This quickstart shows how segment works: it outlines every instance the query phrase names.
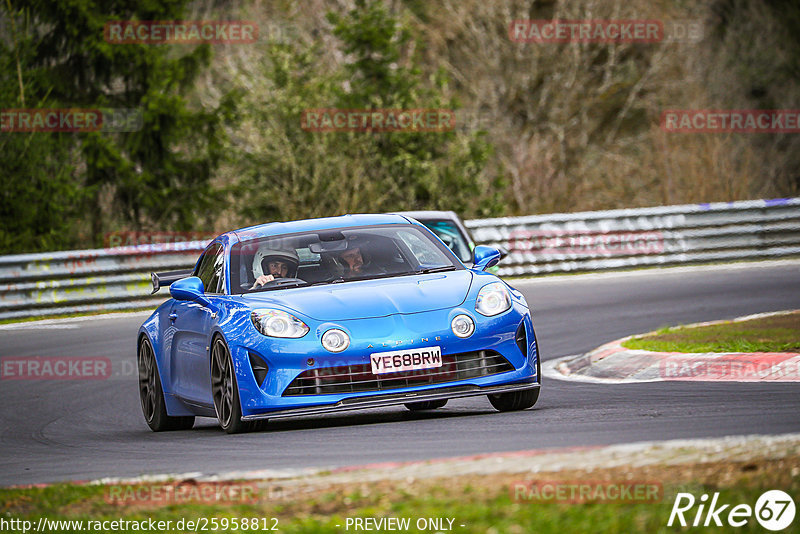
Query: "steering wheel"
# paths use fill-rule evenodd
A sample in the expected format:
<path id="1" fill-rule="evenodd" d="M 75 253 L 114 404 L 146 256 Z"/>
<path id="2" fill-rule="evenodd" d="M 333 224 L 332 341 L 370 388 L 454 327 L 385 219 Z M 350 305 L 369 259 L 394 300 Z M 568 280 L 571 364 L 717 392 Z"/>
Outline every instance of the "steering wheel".
<path id="1" fill-rule="evenodd" d="M 250 290 L 260 290 L 266 288 L 276 287 L 280 287 L 284 285 L 291 285 L 299 283 L 304 284 L 308 284 L 305 280 L 298 278 L 279 278 L 269 281 L 262 285 L 256 287 L 255 282 L 250 288 Z"/>

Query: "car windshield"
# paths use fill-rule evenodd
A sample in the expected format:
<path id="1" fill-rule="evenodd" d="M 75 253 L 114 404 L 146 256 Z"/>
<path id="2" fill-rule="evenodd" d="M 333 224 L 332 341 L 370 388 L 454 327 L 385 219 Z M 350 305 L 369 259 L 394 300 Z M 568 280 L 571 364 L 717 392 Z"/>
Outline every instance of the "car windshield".
<path id="1" fill-rule="evenodd" d="M 245 241 L 235 244 L 231 250 L 231 293 L 238 294 L 283 289 L 302 286 L 340 283 L 361 280 L 437 272 L 461 268 L 449 250 L 417 225 L 387 225 L 314 231 Z M 272 279 L 265 283 L 255 284 L 261 274 Z"/>
<path id="2" fill-rule="evenodd" d="M 421 220 L 421 222 L 439 237 L 459 258 L 462 262 L 469 263 L 472 259 L 472 252 L 467 239 L 459 229 L 454 222 L 447 220 Z"/>

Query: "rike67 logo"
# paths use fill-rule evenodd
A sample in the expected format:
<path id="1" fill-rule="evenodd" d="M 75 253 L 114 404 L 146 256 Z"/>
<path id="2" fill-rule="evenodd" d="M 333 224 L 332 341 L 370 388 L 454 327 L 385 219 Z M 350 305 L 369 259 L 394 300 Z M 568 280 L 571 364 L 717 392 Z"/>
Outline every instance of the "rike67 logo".
<path id="1" fill-rule="evenodd" d="M 759 524 L 764 528 L 771 531 L 781 531 L 791 525 L 795 517 L 796 509 L 793 499 L 786 493 L 780 490 L 769 490 L 762 494 L 757 500 L 754 508 L 747 504 L 740 504 L 733 506 L 728 503 L 723 504 L 719 499 L 720 494 L 715 491 L 709 503 L 709 495 L 704 494 L 697 500 L 691 493 L 677 493 L 667 525 L 672 527 L 676 520 L 680 526 L 685 527 L 689 525 L 695 527 L 723 526 L 723 520 L 733 527 L 741 527 L 745 525 L 754 517 Z"/>

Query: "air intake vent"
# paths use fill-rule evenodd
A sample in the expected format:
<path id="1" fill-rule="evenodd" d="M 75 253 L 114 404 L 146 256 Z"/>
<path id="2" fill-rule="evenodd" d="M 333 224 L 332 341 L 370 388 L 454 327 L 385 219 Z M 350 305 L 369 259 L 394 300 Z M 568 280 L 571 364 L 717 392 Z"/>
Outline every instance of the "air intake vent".
<path id="1" fill-rule="evenodd" d="M 528 355 L 528 350 L 527 335 L 524 320 L 523 320 L 518 327 L 516 331 L 515 340 L 518 347 L 524 356 L 527 357 Z"/>
<path id="2" fill-rule="evenodd" d="M 248 352 L 250 364 L 253 371 L 256 382 L 260 388 L 263 384 L 268 373 L 268 367 L 265 361 L 259 356 L 251 352 Z"/>
<path id="3" fill-rule="evenodd" d="M 513 366 L 499 353 L 486 350 L 442 356 L 443 365 L 438 368 L 409 371 L 376 375 L 372 373 L 370 363 L 308 370 L 298 376 L 283 392 L 283 396 L 291 396 L 333 394 L 380 391 L 442 383 L 487 376 L 514 370 Z"/>

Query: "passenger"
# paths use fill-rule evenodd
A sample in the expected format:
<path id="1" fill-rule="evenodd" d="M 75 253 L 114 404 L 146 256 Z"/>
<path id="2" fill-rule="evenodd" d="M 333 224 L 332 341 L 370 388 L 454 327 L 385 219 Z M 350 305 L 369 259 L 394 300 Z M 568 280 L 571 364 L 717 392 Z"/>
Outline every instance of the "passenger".
<path id="1" fill-rule="evenodd" d="M 350 244 L 349 248 L 339 254 L 338 258 L 344 265 L 343 277 L 348 278 L 367 276 L 386 273 L 386 271 L 376 264 L 369 255 L 363 243 L 356 242 Z"/>

